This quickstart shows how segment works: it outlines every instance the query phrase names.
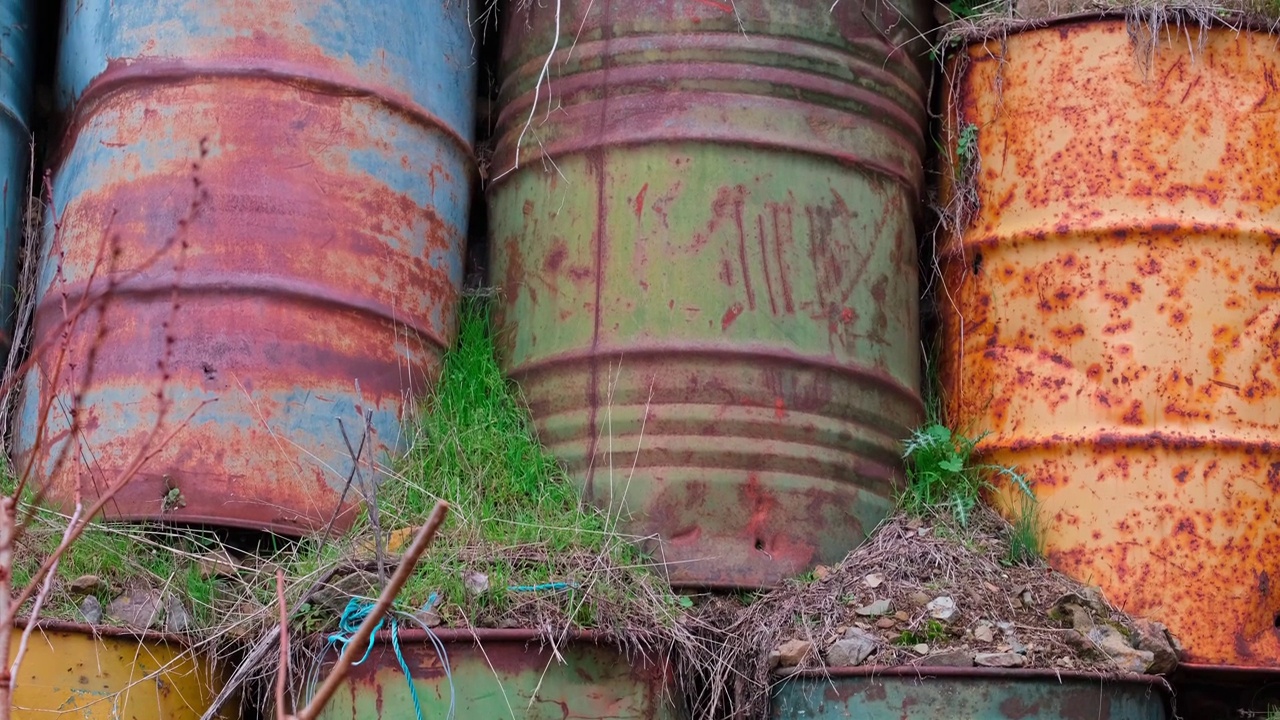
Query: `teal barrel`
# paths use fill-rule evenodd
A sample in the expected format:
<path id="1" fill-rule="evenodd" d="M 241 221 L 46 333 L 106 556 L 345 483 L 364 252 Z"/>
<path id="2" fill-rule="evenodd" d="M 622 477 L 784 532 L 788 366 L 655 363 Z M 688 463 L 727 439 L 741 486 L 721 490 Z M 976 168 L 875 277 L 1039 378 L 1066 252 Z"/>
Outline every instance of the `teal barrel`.
<path id="1" fill-rule="evenodd" d="M 1050 670 L 1004 670 L 900 667 L 830 669 L 830 675 L 802 674 L 782 683 L 775 689 L 770 720 L 830 720 L 854 718 L 861 720 L 935 720 L 939 718 L 962 718 L 972 720 L 1162 720 L 1169 718 L 1168 699 L 1162 679 L 1150 676 L 1108 677 L 1090 673 Z"/>
<path id="2" fill-rule="evenodd" d="M 33 48 L 36 16 L 33 0 L 2 0 L 0 4 L 0 79 L 0 224 L 0 354 L 8 353 L 14 330 L 16 292 L 19 272 L 19 255 L 24 236 L 25 214 L 28 204 L 32 156 L 31 151 L 31 121 L 35 72 Z"/>
<path id="3" fill-rule="evenodd" d="M 358 459 L 365 483 L 408 443 L 410 410 L 436 376 L 439 357 L 452 340 L 475 167 L 472 146 L 476 70 L 467 4 L 445 0 L 272 0 L 268 2 L 147 0 L 65 0 L 55 95 L 66 129 L 52 161 L 52 217 L 41 258 L 34 337 L 54 347 L 27 378 L 16 431 L 19 462 L 48 480 L 51 498 L 68 506 L 78 491 L 88 502 L 117 478 L 132 477 L 106 509 L 107 518 L 203 523 L 300 534 L 354 519 L 356 490 L 342 496 Z"/>
<path id="4" fill-rule="evenodd" d="M 501 102 L 488 198 L 492 233 L 492 281 L 501 289 L 502 364 L 526 393 L 540 436 L 581 485 L 586 498 L 612 510 L 624 531 L 641 538 L 678 586 L 765 587 L 816 565 L 839 562 L 886 515 L 902 471 L 899 442 L 921 419 L 916 237 L 921 203 L 927 84 L 920 34 L 929 21 L 929 5 L 913 0 L 735 0 L 565 0 L 509 10 L 501 54 Z"/>

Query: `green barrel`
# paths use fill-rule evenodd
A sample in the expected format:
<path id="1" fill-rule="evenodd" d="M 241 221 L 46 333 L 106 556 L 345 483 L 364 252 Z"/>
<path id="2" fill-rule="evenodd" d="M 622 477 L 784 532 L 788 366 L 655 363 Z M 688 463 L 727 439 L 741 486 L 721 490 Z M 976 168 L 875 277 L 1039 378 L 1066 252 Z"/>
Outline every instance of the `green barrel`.
<path id="1" fill-rule="evenodd" d="M 655 1 L 563 0 L 557 3 L 510 4 L 501 55 L 502 101 L 491 172 L 492 280 L 500 288 L 501 361 L 527 395 L 541 437 L 581 484 L 586 498 L 613 509 L 625 531 L 641 537 L 678 586 L 765 587 L 821 563 L 837 563 L 889 511 L 893 485 L 903 476 L 898 443 L 921 418 L 916 240 L 923 171 L 926 81 L 920 35 L 929 20 L 928 5 L 918 1 L 680 0 Z"/>

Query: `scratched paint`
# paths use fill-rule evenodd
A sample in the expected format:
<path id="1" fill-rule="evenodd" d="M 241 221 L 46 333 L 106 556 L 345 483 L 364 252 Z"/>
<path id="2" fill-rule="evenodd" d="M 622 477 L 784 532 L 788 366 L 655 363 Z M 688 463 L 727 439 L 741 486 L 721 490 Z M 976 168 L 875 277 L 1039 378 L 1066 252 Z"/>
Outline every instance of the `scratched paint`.
<path id="1" fill-rule="evenodd" d="M 1166 690 L 1157 679 L 1139 676 L 1121 678 L 1067 671 L 999 670 L 914 667 L 908 668 L 860 668 L 832 669 L 829 675 L 805 674 L 783 682 L 775 689 L 770 717 L 774 720 L 831 720 L 853 718 L 860 720 L 934 720 L 938 718 L 962 718 L 976 720 L 1161 720 L 1169 717 Z"/>
<path id="2" fill-rule="evenodd" d="M 57 622 L 44 622 L 33 632 L 17 677 L 12 704 L 12 720 L 51 720 L 55 718 L 74 718 L 78 720 L 199 720 L 228 679 L 221 669 L 202 656 L 194 656 L 178 638 L 152 633 L 139 634 L 110 628 Z M 225 707 L 213 717 L 224 720 L 240 717 L 239 713 Z M 22 631 L 16 628 L 10 642 L 10 653 L 16 652 Z"/>
<path id="3" fill-rule="evenodd" d="M 15 289 L 17 285 L 19 248 L 22 244 L 24 213 L 27 204 L 31 133 L 29 129 L 35 69 L 32 42 L 34 19 L 34 4 L 28 0 L 3 0 L 0 4 L 0 24 L 5 30 L 0 36 L 0 55 L 5 59 L 0 65 L 0 354 L 7 355 L 14 327 Z"/>
<path id="4" fill-rule="evenodd" d="M 422 631 L 401 631 L 399 643 L 425 718 L 446 718 L 453 700 L 456 718 L 527 718 L 531 720 L 680 720 L 688 716 L 676 705 L 671 670 L 658 658 L 629 657 L 592 634 L 560 638 L 554 649 L 528 630 L 480 630 L 474 631 L 435 630 L 447 653 L 452 685 L 434 646 Z M 367 660 L 356 665 L 319 716 L 323 720 L 399 720 L 416 716 L 409 684 L 387 636 L 377 641 Z M 332 651 L 323 661 L 326 667 L 336 659 Z"/>
<path id="5" fill-rule="evenodd" d="M 1280 302 L 1280 273 L 1274 259 L 1280 243 L 1280 131 L 1272 118 L 1280 106 L 1280 53 L 1273 35 L 1218 29 L 1199 37 L 1159 42 L 1154 54 L 1136 53 L 1123 20 L 1061 24 L 969 49 L 967 65 L 950 67 L 954 103 L 946 114 L 950 138 L 960 122 L 977 126 L 979 211 L 971 224 L 947 245 L 944 372 L 954 424 L 991 432 L 979 446 L 983 459 L 1020 466 L 1034 482 L 1044 510 L 1049 561 L 1057 568 L 1100 587 L 1119 608 L 1165 622 L 1186 648 L 1186 661 L 1280 667 L 1280 537 L 1275 506 L 1280 488 Z"/>
<path id="6" fill-rule="evenodd" d="M 19 458 L 49 480 L 53 498 L 67 503 L 77 490 L 89 498 L 121 474 L 139 452 L 151 457 L 107 509 L 108 517 L 211 523 L 297 534 L 323 527 L 336 512 L 340 529 L 354 518 L 356 491 L 338 503 L 354 463 L 342 430 L 358 451 L 368 415 L 371 432 L 360 455 L 366 466 L 406 446 L 405 415 L 434 378 L 440 353 L 452 341 L 474 167 L 471 153 L 475 72 L 466 4 L 443 2 L 142 2 L 138 0 L 66 0 L 63 15 L 56 92 L 67 131 L 53 161 L 52 213 L 39 274 L 35 337 L 53 346 L 27 381 L 16 432 Z M 106 292 L 110 302 L 79 317 L 64 343 L 57 337 L 82 298 Z M 179 489 L 186 504 L 165 503 L 170 487 Z M 74 428 L 70 411 L 78 393 L 84 396 Z"/>
<path id="7" fill-rule="evenodd" d="M 554 36 L 552 4 L 534 4 L 528 14 L 510 12 L 502 61 L 502 107 L 489 197 L 493 232 L 493 282 L 503 290 L 501 361 L 525 391 L 542 439 L 566 465 L 591 501 L 622 511 L 624 527 L 670 564 L 670 578 L 679 585 L 755 588 L 844 557 L 888 511 L 892 486 L 901 479 L 898 442 L 920 418 L 915 223 L 922 177 L 925 78 L 913 59 L 924 55 L 915 41 L 929 14 L 922 4 L 759 0 L 643 2 L 568 0 L 560 3 L 561 27 L 575 30 L 551 61 L 552 75 L 538 97 L 555 99 L 554 113 L 538 109 L 527 132 L 537 75 Z"/>

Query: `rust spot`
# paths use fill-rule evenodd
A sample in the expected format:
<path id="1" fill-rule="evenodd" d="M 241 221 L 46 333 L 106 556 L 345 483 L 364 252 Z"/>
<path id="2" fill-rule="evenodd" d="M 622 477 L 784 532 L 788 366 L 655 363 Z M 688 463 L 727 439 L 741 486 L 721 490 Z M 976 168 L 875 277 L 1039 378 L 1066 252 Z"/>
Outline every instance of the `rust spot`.
<path id="1" fill-rule="evenodd" d="M 649 186 L 646 182 L 641 188 L 637 194 L 634 201 L 634 209 L 637 222 L 641 219 L 642 212 L 644 207 L 644 199 Z"/>
<path id="2" fill-rule="evenodd" d="M 744 310 L 744 306 L 739 302 L 734 302 L 725 312 L 723 316 L 721 325 L 722 331 L 726 331 L 741 314 Z"/>

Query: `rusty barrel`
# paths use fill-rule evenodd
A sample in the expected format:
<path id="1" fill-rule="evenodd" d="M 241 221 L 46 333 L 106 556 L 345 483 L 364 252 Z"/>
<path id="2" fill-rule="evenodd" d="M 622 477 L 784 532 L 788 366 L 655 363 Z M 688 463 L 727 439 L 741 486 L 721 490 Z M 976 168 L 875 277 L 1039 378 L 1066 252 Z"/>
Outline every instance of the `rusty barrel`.
<path id="1" fill-rule="evenodd" d="M 323 720 L 397 720 L 416 717 L 412 682 L 422 717 L 493 718 L 517 717 L 532 720 L 560 720 L 565 717 L 586 720 L 682 720 L 688 716 L 677 703 L 671 669 L 658 658 L 630 657 L 592 633 L 572 635 L 552 645 L 532 631 L 481 629 L 473 631 L 439 630 L 433 631 L 445 652 L 442 656 L 424 630 L 400 630 L 399 646 L 410 677 L 406 676 L 388 634 L 378 638 L 367 659 L 355 666 L 319 716 Z M 321 670 L 326 670 L 337 657 L 334 650 L 322 658 Z"/>
<path id="2" fill-rule="evenodd" d="M 969 720 L 1064 720 L 1083 717 L 1093 720 L 1166 720 L 1170 715 L 1165 687 L 1158 678 L 1143 676 L 1106 677 L 1089 673 L 1061 670 L 1004 670 L 913 667 L 890 668 L 834 668 L 828 673 L 804 673 L 779 684 L 774 691 L 770 715 L 771 720 L 830 720 L 854 718 L 861 720 L 933 720 L 939 718 L 965 718 Z"/>
<path id="3" fill-rule="evenodd" d="M 111 519 L 155 518 L 301 533 L 327 525 L 360 458 L 357 483 L 368 483 L 387 452 L 404 447 L 411 401 L 428 386 L 453 332 L 474 167 L 471 151 L 475 71 L 466 3 L 305 1 L 180 3 L 133 0 L 66 0 L 63 14 L 56 93 L 67 128 L 53 168 L 52 227 L 41 258 L 35 341 L 47 349 L 26 381 L 17 434 L 20 462 L 48 479 L 54 499 L 93 495 L 141 463 L 141 469 L 105 509 Z M 339 528 L 354 518 L 353 489 L 340 513 Z"/>
<path id="4" fill-rule="evenodd" d="M 566 465 L 590 500 L 609 507 L 625 531 L 642 537 L 677 585 L 762 587 L 821 563 L 839 562 L 889 510 L 892 486 L 902 478 L 898 443 L 921 418 L 915 235 L 921 185 L 925 87 L 916 40 L 929 12 L 918 2 L 771 0 L 639 2 L 567 0 L 509 11 L 501 56 L 502 100 L 489 196 L 494 281 L 502 293 L 500 350 L 504 366 L 523 387 L 542 439 Z"/>
<path id="5" fill-rule="evenodd" d="M 1280 108 L 1280 49 L 1274 35 L 1223 28 L 1150 44 L 1119 19 L 1059 24 L 971 46 L 950 65 L 945 132 L 957 161 L 950 176 L 961 180 L 950 200 L 969 198 L 971 220 L 945 247 L 945 382 L 953 425 L 989 434 L 979 446 L 984 459 L 1025 470 L 1041 502 L 1050 564 L 1083 581 L 1098 584 L 1117 608 L 1164 622 L 1185 646 L 1188 662 L 1280 667 L 1280 537 L 1276 521 L 1280 468 L 1280 278 L 1275 259 L 1280 243 L 1280 132 L 1272 113 Z"/>
<path id="6" fill-rule="evenodd" d="M 25 216 L 29 196 L 28 179 L 31 169 L 31 132 L 29 127 L 32 108 L 32 93 L 35 71 L 33 45 L 35 14 L 34 0 L 2 0 L 0 4 L 0 27 L 5 28 L 0 47 L 5 60 L 0 65 L 0 356 L 8 353 L 14 328 L 14 316 L 19 254 L 24 238 Z"/>
<path id="7" fill-rule="evenodd" d="M 206 656 L 192 652 L 180 639 L 163 635 L 60 622 L 42 621 L 31 635 L 17 675 L 12 702 L 12 720 L 50 720 L 54 718 L 75 718 L 79 720 L 197 720 L 203 716 L 229 677 Z M 225 720 L 240 717 L 231 702 L 213 717 Z M 21 629 L 15 627 L 10 642 L 11 661 L 18 648 Z"/>

